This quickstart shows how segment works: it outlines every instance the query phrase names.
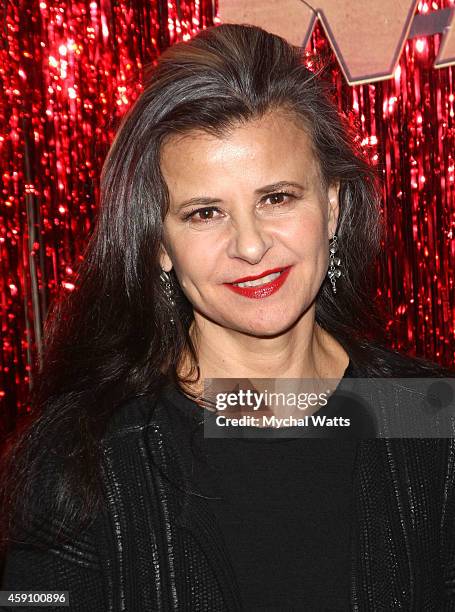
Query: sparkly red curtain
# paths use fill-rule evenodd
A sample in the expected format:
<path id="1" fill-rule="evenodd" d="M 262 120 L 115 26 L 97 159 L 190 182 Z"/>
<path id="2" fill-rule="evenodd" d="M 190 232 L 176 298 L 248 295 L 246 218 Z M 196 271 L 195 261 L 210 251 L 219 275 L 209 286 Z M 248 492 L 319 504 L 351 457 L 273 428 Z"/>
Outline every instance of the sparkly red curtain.
<path id="1" fill-rule="evenodd" d="M 384 304 L 388 317 L 387 328 L 393 340 L 392 347 L 408 353 L 421 355 L 446 365 L 454 365 L 455 349 L 455 290 L 453 277 L 455 269 L 455 172 L 454 67 L 435 69 L 434 64 L 442 38 L 441 34 L 407 40 L 393 78 L 368 85 L 349 86 L 345 80 L 321 26 L 315 29 L 308 50 L 324 59 L 341 108 L 356 127 L 360 142 L 372 164 L 377 166 L 383 179 L 383 213 L 386 221 L 387 235 L 376 272 L 378 299 Z M 433 10 L 454 7 L 455 1 L 420 2 L 416 14 L 427 14 Z"/>
<path id="2" fill-rule="evenodd" d="M 27 392 L 33 384 L 31 367 L 42 341 L 43 319 L 57 290 L 72 291 L 75 269 L 92 228 L 99 194 L 99 172 L 121 117 L 140 92 L 144 66 L 155 60 L 164 48 L 218 22 L 216 0 L 72 0 L 19 0 L 15 3 L 4 3 L 1 10 L 0 65 L 0 158 L 1 162 L 0 239 L 1 359 L 0 368 L 0 394 L 3 404 L 0 420 L 3 429 L 11 430 L 18 415 L 27 411 Z M 327 55 L 340 106 L 358 125 L 359 137 L 373 163 L 378 164 L 384 177 L 384 212 L 389 230 L 383 258 L 377 268 L 378 290 L 390 309 L 389 329 L 393 332 L 395 347 L 418 352 L 443 363 L 453 363 L 455 302 L 452 274 L 455 259 L 454 156 L 454 105 L 453 68 L 435 69 L 433 65 L 442 36 L 438 35 L 408 41 L 393 79 L 371 85 L 347 86 L 320 27 L 316 29 L 308 48 Z M 421 13 L 454 5 L 450 0 L 419 4 Z"/>

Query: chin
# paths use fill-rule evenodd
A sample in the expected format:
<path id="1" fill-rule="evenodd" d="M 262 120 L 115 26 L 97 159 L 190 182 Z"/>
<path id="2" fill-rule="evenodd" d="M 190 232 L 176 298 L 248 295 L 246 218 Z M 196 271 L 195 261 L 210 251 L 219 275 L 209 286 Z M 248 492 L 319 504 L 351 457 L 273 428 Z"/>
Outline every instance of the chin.
<path id="1" fill-rule="evenodd" d="M 240 332 L 251 336 L 260 337 L 272 337 L 280 335 L 287 331 L 296 323 L 296 319 L 285 320 L 281 317 L 280 321 L 266 321 L 262 322 L 257 320 L 253 321 L 249 324 L 245 322 L 243 325 L 234 326 Z"/>

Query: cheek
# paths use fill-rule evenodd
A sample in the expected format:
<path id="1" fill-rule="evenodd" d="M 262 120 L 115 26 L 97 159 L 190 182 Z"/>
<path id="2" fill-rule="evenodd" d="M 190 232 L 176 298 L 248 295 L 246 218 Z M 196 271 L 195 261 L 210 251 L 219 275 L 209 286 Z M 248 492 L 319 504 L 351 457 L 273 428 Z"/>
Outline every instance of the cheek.
<path id="1" fill-rule="evenodd" d="M 319 259 L 322 254 L 329 248 L 324 224 L 322 219 L 316 218 L 307 218 L 302 220 L 299 224 L 290 229 L 287 235 L 289 242 L 293 244 L 295 249 L 301 254 L 311 258 L 315 258 Z"/>
<path id="2" fill-rule="evenodd" d="M 217 269 L 216 263 L 219 259 L 218 254 L 219 246 L 207 237 L 201 235 L 179 242 L 174 251 L 174 266 L 177 276 L 179 277 L 182 288 L 188 289 L 205 281 L 214 277 Z"/>

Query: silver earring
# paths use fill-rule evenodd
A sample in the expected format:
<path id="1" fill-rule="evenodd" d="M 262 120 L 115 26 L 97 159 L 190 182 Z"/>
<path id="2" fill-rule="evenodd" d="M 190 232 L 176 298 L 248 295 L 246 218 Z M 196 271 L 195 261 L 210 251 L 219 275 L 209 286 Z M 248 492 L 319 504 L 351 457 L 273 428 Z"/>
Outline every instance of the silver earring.
<path id="1" fill-rule="evenodd" d="M 341 263 L 340 258 L 335 256 L 335 254 L 338 250 L 337 237 L 335 233 L 329 245 L 330 257 L 329 265 L 328 274 L 332 287 L 333 293 L 336 293 L 336 279 L 341 276 L 341 271 L 338 267 Z"/>
<path id="2" fill-rule="evenodd" d="M 169 274 L 164 270 L 161 271 L 160 278 L 164 286 L 164 290 L 170 309 L 173 310 L 175 306 L 174 294 Z M 171 316 L 170 320 L 171 324 L 175 324 L 174 318 Z"/>

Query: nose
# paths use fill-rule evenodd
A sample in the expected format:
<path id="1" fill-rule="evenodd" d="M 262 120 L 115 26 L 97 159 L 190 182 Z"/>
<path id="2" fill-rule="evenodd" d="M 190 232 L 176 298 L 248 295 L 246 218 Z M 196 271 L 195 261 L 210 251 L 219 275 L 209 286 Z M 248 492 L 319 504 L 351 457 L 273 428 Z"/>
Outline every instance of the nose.
<path id="1" fill-rule="evenodd" d="M 232 225 L 232 235 L 229 241 L 228 250 L 229 257 L 234 258 L 240 258 L 252 264 L 258 263 L 264 256 L 267 251 L 271 248 L 273 241 L 270 231 L 265 228 L 265 221 L 253 215 L 247 214 Z"/>

